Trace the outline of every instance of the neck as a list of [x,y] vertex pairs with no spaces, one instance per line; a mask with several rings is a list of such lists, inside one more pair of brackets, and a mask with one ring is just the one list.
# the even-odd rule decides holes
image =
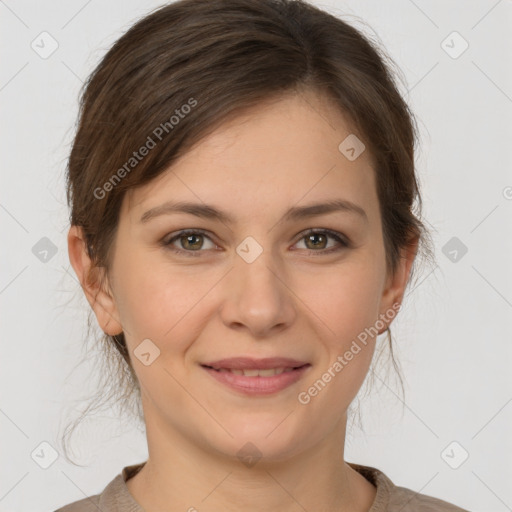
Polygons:
[[263,510],[297,511],[299,506],[304,510],[365,512],[369,510],[376,493],[375,487],[344,461],[344,448],[346,415],[327,438],[323,438],[305,450],[271,459],[264,456],[255,463],[241,461],[239,457],[226,455],[187,437],[187,433],[172,429],[155,416],[148,421],[146,408],[146,424],[151,426],[147,431],[149,458],[140,472],[127,482],[128,489],[137,502],[145,509],[166,512],[203,510],[237,512],[242,508],[247,512],[255,512]]

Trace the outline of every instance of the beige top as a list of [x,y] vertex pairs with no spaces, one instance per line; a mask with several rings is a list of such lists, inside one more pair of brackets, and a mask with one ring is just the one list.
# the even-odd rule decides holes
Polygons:
[[[373,467],[360,465],[353,463],[347,463],[362,475],[378,489],[373,504],[368,512],[469,512],[469,511],[436,498],[417,493],[409,489],[394,485],[390,479],[381,471]],[[126,481],[137,473],[146,462],[124,467],[121,473],[116,476],[105,488],[101,493],[69,504],[55,511],[56,512],[145,512],[129,492]]]

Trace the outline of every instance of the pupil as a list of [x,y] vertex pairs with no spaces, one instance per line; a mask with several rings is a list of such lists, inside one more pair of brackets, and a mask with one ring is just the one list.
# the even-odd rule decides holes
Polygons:
[[[186,236],[187,244],[189,244],[190,242],[190,241],[194,239],[195,238],[200,238],[196,235],[188,235]],[[194,243],[191,243],[192,244],[190,245],[194,245]]]
[[[309,236],[309,241],[313,242],[314,246],[318,246],[319,244],[319,242],[317,240],[315,243],[314,239],[313,241],[314,237],[322,237],[322,235],[320,234],[313,234]],[[321,242],[320,243],[321,245]]]

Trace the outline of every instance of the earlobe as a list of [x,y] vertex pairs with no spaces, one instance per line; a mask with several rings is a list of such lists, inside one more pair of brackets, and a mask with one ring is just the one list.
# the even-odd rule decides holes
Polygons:
[[112,336],[121,333],[123,330],[120,322],[115,300],[109,285],[107,276],[103,267],[94,267],[87,251],[82,228],[78,226],[71,226],[68,235],[68,251],[70,262],[73,267],[88,301],[94,312],[101,329],[107,334]]

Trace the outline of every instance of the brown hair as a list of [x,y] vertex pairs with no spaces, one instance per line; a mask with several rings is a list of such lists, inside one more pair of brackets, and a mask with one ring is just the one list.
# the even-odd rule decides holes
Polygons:
[[[401,250],[419,237],[423,254],[430,255],[428,232],[420,220],[421,201],[414,163],[416,128],[414,117],[400,94],[386,61],[393,62],[379,48],[357,30],[337,17],[301,0],[180,0],[157,9],[136,23],[113,45],[87,80],[81,95],[79,121],[68,164],[67,193],[71,224],[82,227],[93,264],[108,271],[110,251],[116,232],[121,204],[126,191],[147,183],[167,170],[172,162],[225,121],[251,107],[284,94],[312,91],[326,95],[337,104],[369,151],[374,161],[388,269],[393,272],[398,264]],[[122,333],[117,336],[103,336],[110,369],[115,368],[115,393],[128,401],[139,388]],[[134,158],[134,152],[147,147],[144,158]]]

